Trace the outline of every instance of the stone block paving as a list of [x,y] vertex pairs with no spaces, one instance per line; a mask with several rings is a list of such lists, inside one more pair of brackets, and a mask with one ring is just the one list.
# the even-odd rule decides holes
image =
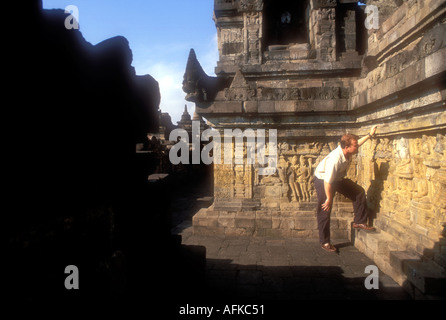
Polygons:
[[379,289],[366,289],[364,282],[369,273],[365,273],[366,266],[375,264],[371,260],[361,253],[347,240],[334,240],[333,243],[340,249],[337,254],[325,252],[321,249],[317,239],[253,237],[216,235],[212,236],[195,235],[192,228],[185,223],[181,232],[183,245],[205,246],[206,250],[206,279],[207,293],[217,299],[291,300],[302,299],[355,299],[394,300],[411,299],[404,289],[383,272],[379,271]]
[[254,301],[275,300],[273,301],[311,300],[327,299],[334,300],[400,300],[411,299],[410,294],[379,269],[379,289],[366,289],[364,282],[369,274],[364,272],[366,267],[375,263],[356,249],[348,239],[336,239],[332,241],[339,251],[337,254],[327,252],[320,248],[318,239],[310,238],[282,238],[217,235],[195,235],[192,226],[192,217],[200,208],[207,207],[212,203],[211,188],[201,185],[194,188],[188,188],[171,203],[173,220],[176,227],[172,229],[172,233],[182,235],[182,244],[192,246],[201,246],[206,248],[206,257],[205,296],[213,301],[225,301],[237,299]]

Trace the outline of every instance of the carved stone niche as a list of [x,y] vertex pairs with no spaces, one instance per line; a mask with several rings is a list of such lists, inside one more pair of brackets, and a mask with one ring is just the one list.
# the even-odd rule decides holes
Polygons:
[[341,61],[350,61],[354,59],[359,59],[365,52],[367,45],[366,41],[367,37],[367,31],[364,25],[365,16],[364,7],[358,6],[356,1],[344,1],[336,7],[336,45],[337,55]]
[[307,9],[308,1],[273,0],[264,0],[263,15],[264,31],[263,46],[267,52],[276,51],[289,48],[287,47],[298,44],[308,43],[308,36]]

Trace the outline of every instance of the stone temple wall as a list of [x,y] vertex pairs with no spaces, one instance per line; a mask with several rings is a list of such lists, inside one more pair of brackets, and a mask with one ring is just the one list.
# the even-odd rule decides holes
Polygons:
[[[215,0],[214,18],[219,38],[220,59],[217,63],[216,78],[205,76],[194,53],[190,54],[183,85],[187,99],[196,103],[196,109],[223,138],[227,129],[277,129],[278,170],[272,175],[259,175],[260,165],[246,163],[247,150],[242,154],[233,153],[234,164],[214,164],[214,202],[212,206],[197,213],[193,221],[195,232],[215,234],[264,235],[298,237],[317,237],[316,210],[316,197],[312,179],[315,167],[335,147],[344,132],[365,136],[373,125],[379,125],[376,138],[363,144],[349,169],[348,176],[366,189],[372,224],[378,229],[376,233],[352,230],[350,226],[353,216],[351,201],[336,195],[331,218],[332,238],[350,238],[357,248],[373,259],[380,268],[414,292],[435,295],[445,286],[446,161],[446,62],[445,19],[446,5],[444,0],[367,1],[378,8],[379,28],[367,30],[363,22],[368,16],[356,1],[312,0],[300,2],[297,8],[293,1],[241,0]],[[245,160],[237,165],[237,157]]]
[[351,102],[351,109],[357,112],[357,123],[375,123],[380,125],[379,138],[361,148],[358,158],[358,181],[368,192],[369,207],[375,212],[374,223],[378,230],[377,234],[356,234],[355,245],[370,257],[384,270],[415,293],[436,294],[445,288],[444,271],[446,264],[445,230],[446,226],[446,127],[445,99],[446,95],[445,1],[405,1],[381,24],[380,29],[368,34],[368,56],[373,57],[374,65],[366,75],[353,84]]
[[[249,235],[260,236],[313,237],[318,237],[317,223],[315,219],[316,195],[312,181],[315,165],[336,146],[336,142],[323,143],[282,141],[279,145],[278,167],[276,173],[268,175],[259,174],[260,165],[246,165],[246,152],[244,156],[244,164],[214,164],[214,203],[210,208],[201,210],[194,218],[194,228],[196,232],[211,234]],[[332,212],[332,235],[336,238],[347,238],[349,226],[352,214],[352,206],[350,202],[338,196]],[[352,166],[349,173],[353,178],[356,166]]]

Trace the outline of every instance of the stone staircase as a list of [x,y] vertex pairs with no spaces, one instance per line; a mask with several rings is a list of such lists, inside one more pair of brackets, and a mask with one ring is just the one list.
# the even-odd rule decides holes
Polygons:
[[385,218],[381,218],[375,221],[376,231],[372,232],[355,229],[351,229],[351,240],[355,247],[375,262],[378,268],[390,276],[416,299],[446,299],[446,238],[442,237],[434,245],[432,249],[421,249],[416,247],[412,247],[407,241],[399,241],[403,238],[398,236],[402,233],[406,232],[404,239],[416,236],[409,230],[399,223],[388,223]]

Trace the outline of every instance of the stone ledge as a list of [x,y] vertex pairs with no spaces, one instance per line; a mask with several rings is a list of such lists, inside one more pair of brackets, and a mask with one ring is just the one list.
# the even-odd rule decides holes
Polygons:
[[380,55],[402,42],[401,39],[408,39],[415,33],[422,32],[425,27],[440,17],[444,11],[444,2],[440,0],[428,0],[423,3],[423,7],[419,8],[416,10],[409,10],[409,4],[405,3],[398,8],[392,15],[381,24],[381,29],[377,31],[375,36],[370,36],[368,41],[369,55]]
[[[410,87],[415,91],[419,88],[423,89],[422,83],[444,72],[446,65],[446,48],[442,48],[437,51],[430,54],[406,67],[393,76],[384,79],[371,85],[370,84],[379,72],[382,73],[385,65],[373,71],[363,79],[358,79],[353,86],[354,93],[351,97],[351,109],[355,110],[371,104],[376,103],[385,99],[392,100],[389,97],[400,91],[405,90]],[[442,76],[434,78],[441,82]]]
[[423,261],[421,256],[415,253],[405,251],[401,252],[390,252],[391,265],[393,266],[406,277],[406,280],[423,294],[433,295],[446,294],[446,274],[445,270],[432,261],[429,260]]
[[[300,238],[304,237],[317,238],[318,234],[317,220],[315,212],[311,211],[283,211],[273,212],[264,210],[228,212],[216,210],[212,207],[201,209],[193,218],[193,226],[194,234],[207,235],[228,235],[251,236],[275,236],[289,238]],[[333,214],[331,220],[331,236],[334,238],[348,238],[348,232],[349,225],[352,219],[351,212],[349,207],[340,205],[337,209],[336,214]],[[342,207],[346,208],[346,212],[342,212]]]

